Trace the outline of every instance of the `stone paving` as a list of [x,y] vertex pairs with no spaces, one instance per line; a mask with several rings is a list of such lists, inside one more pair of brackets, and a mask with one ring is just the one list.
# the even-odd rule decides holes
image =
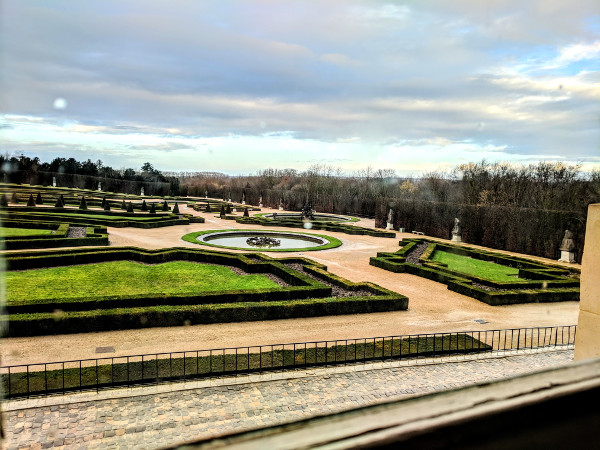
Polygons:
[[352,366],[301,372],[287,372],[279,374],[280,379],[274,379],[273,375],[259,375],[245,378],[253,382],[222,381],[223,385],[210,384],[203,387],[189,388],[191,382],[120,390],[5,402],[3,417],[6,435],[5,448],[160,448],[170,444],[293,421],[317,415],[327,414],[385,401],[400,399],[533,372],[570,363],[573,358],[573,350],[559,350],[473,360],[456,359],[441,363],[422,365],[397,364],[390,366]]

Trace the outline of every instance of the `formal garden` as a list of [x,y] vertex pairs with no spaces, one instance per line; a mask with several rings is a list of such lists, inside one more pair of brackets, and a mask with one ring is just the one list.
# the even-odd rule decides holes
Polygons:
[[7,312],[9,321],[8,336],[17,336],[71,333],[163,326],[176,326],[208,323],[250,321],[401,310],[408,308],[408,298],[371,283],[353,283],[327,272],[326,267],[311,260],[297,257],[274,259],[261,254],[233,254],[211,251],[176,248],[157,250],[117,247],[102,249],[92,248],[6,254]]
[[401,249],[396,252],[381,252],[370,259],[370,265],[397,273],[408,273],[446,284],[448,289],[473,298],[494,306],[520,303],[570,301],[579,300],[580,271],[573,267],[569,268],[504,254],[452,244],[415,238],[400,241]]

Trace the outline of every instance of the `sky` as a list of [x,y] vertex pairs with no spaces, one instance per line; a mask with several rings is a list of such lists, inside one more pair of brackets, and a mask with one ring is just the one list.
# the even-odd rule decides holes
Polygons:
[[589,168],[600,168],[600,2],[583,0],[355,1],[350,0],[280,1],[105,0],[67,1],[0,0],[0,152],[36,156],[45,162],[57,157],[99,160],[115,168],[140,167],[147,160],[161,171],[217,171],[232,174],[251,174],[265,168],[294,168],[301,171],[315,164],[339,167],[347,173],[368,167],[394,170],[400,175],[414,175],[482,160],[527,164],[542,161],[561,161]]

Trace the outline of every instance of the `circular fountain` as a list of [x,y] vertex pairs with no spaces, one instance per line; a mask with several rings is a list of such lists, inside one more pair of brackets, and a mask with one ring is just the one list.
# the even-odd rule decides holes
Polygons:
[[341,245],[341,241],[330,236],[291,232],[285,232],[254,230],[211,230],[209,231],[190,233],[182,237],[184,241],[216,247],[232,249],[273,251],[303,251],[322,250],[337,247]]

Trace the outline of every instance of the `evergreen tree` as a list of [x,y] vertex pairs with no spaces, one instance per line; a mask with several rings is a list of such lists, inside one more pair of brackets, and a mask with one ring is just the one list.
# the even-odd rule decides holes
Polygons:
[[180,214],[179,207],[178,208],[178,203],[175,203],[172,211],[173,214]]
[[54,206],[57,208],[64,208],[64,201],[61,194],[61,196],[58,197],[56,202]]
[[207,202],[206,209],[205,207],[205,212],[210,212],[208,213],[212,212],[211,208],[210,203]]
[[110,203],[110,202],[106,200],[104,203],[104,207],[102,208],[106,211],[110,211],[111,210]]
[[105,209],[106,202],[106,198],[105,195],[102,199],[101,208]]
[[220,216],[221,219],[224,219],[225,217],[225,209],[224,205],[221,205]]
[[30,194],[30,196],[28,200],[27,206],[30,207],[35,207],[36,205],[35,200],[34,202],[33,194]]
[[8,202],[6,196],[3,194],[1,194],[0,197],[0,207],[6,207],[8,206]]
[[145,211],[144,212],[148,211],[148,208],[145,200],[143,200],[142,203],[141,207],[141,211]]
[[79,209],[82,210],[86,210],[88,209],[87,202],[84,196],[82,194],[81,200],[79,205]]
[[169,209],[169,207],[167,202],[166,199],[163,203],[162,207],[162,211],[168,211]]
[[127,212],[130,213],[134,213],[134,208],[132,202],[130,201],[127,205]]
[[19,203],[19,201],[16,193],[13,193],[12,196],[11,202],[17,204]]
[[250,217],[249,215],[248,208],[246,208],[245,207],[243,216],[246,217]]
[[156,212],[155,203],[151,203],[149,213],[152,214],[156,214]]
[[125,200],[124,198],[121,205],[121,209],[123,210],[127,210],[127,205],[125,201]]
[[40,192],[39,194],[38,192],[35,202],[36,205],[41,205],[43,204],[43,200]]
[[225,212],[227,214],[231,214],[231,211],[232,213],[231,207],[229,203],[226,205]]

